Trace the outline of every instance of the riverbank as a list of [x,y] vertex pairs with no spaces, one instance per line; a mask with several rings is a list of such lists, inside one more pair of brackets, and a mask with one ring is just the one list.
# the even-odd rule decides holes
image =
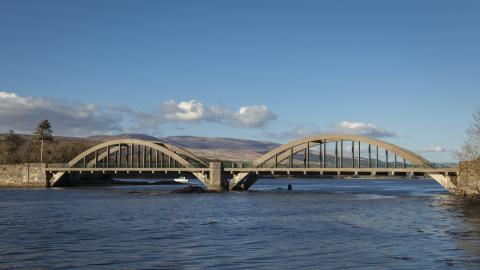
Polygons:
[[472,202],[480,203],[480,157],[479,159],[468,161],[464,161],[459,163],[459,169],[460,173],[457,179],[456,184],[456,190],[455,192],[461,196],[466,200]]

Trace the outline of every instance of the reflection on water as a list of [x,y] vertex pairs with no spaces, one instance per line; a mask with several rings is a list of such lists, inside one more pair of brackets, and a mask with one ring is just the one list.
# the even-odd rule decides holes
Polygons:
[[[433,181],[417,180],[269,180],[261,179],[250,192],[233,192],[222,194],[168,194],[175,186],[130,186],[99,188],[59,189],[0,189],[0,269],[16,268],[61,269],[192,269],[218,268],[249,269],[253,267],[271,269],[312,268],[379,268],[412,269],[425,268],[480,269],[480,207],[466,204],[449,194]],[[293,191],[286,191],[287,183],[293,183]],[[130,191],[144,191],[154,195],[134,193]]]
[[458,247],[474,255],[473,261],[480,265],[480,205],[476,204],[466,203],[463,199],[452,196],[442,196],[434,206],[442,208],[447,212],[452,214],[457,219],[461,220],[458,226],[447,231],[457,243]]

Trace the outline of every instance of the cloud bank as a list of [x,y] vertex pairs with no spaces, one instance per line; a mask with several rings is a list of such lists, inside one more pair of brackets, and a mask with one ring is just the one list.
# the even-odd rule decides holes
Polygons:
[[62,102],[56,99],[37,97],[21,97],[14,93],[4,92],[0,92],[0,128],[7,129],[13,129],[20,132],[32,132],[39,121],[47,119],[54,124],[54,131],[63,134],[76,134],[80,135],[115,132],[122,129],[118,118],[115,113],[105,110],[93,104],[85,104],[77,102],[72,103]]
[[56,134],[81,136],[99,134],[107,134],[132,131],[141,132],[158,132],[161,125],[168,123],[188,123],[207,122],[236,127],[251,128],[262,128],[271,121],[275,120],[277,116],[264,105],[255,105],[243,106],[236,110],[224,107],[212,106],[207,106],[197,100],[183,101],[179,102],[169,101],[163,103],[157,108],[149,112],[135,110],[127,106],[117,106],[111,105],[101,106],[94,104],[87,104],[79,102],[65,102],[58,99],[39,97],[26,97],[20,96],[15,93],[0,91],[0,130],[14,129],[19,132],[30,133],[41,120],[48,119],[52,124]]
[[385,128],[379,127],[371,123],[356,122],[346,121],[336,123],[332,124],[329,128],[323,129],[312,123],[295,125],[292,129],[282,132],[277,133],[273,132],[264,132],[264,136],[271,138],[281,140],[291,140],[305,137],[317,134],[333,133],[352,134],[378,138],[395,137],[397,136],[396,133],[386,130]]

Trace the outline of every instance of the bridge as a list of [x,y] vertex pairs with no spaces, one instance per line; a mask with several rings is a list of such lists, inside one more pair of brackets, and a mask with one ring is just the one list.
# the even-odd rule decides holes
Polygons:
[[174,177],[182,175],[194,176],[209,189],[218,191],[237,190],[248,190],[259,178],[268,176],[309,177],[372,177],[383,176],[406,177],[429,176],[449,190],[455,189],[455,180],[459,173],[457,167],[440,168],[415,153],[390,143],[365,136],[342,134],[321,134],[293,141],[276,148],[253,161],[232,162],[228,161],[207,161],[180,147],[158,141],[148,141],[133,139],[113,140],[101,143],[86,150],[66,164],[47,164],[45,170],[50,186],[61,186],[68,182],[83,179],[98,179],[115,177]]

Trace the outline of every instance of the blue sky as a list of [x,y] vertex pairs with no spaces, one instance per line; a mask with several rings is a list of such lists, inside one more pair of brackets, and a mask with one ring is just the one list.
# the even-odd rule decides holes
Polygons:
[[57,134],[85,136],[93,134],[132,132],[159,136],[184,135],[245,138],[283,142],[316,132],[343,132],[373,135],[417,152],[434,161],[452,160],[450,152],[461,145],[472,113],[480,103],[480,1],[473,1],[133,1],[0,1],[0,132],[12,128],[21,132],[31,132],[34,124],[44,118],[50,118]]

